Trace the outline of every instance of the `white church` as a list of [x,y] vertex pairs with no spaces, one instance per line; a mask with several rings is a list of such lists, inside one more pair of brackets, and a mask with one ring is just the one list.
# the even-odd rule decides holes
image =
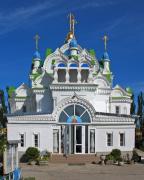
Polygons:
[[127,153],[132,152],[135,144],[135,119],[130,115],[131,99],[132,93],[129,87],[124,89],[118,85],[113,87],[113,73],[111,72],[110,65],[111,62],[106,48],[107,36],[104,36],[105,51],[102,57],[99,61],[96,56],[87,50],[82,48],[78,43],[75,36],[74,31],[75,20],[73,15],[70,13],[70,30],[63,45],[47,55],[47,56],[43,62],[41,58],[38,47],[39,35],[36,36],[36,51],[34,54],[32,64],[32,69],[30,75],[31,87],[23,83],[14,90],[9,100],[10,108],[11,112],[7,115],[8,121],[7,127],[8,131],[8,140],[20,140],[21,142],[18,147],[19,153],[25,152],[28,147],[36,147],[41,151],[47,150],[53,154],[97,154],[108,153],[113,149],[120,149],[122,152]]

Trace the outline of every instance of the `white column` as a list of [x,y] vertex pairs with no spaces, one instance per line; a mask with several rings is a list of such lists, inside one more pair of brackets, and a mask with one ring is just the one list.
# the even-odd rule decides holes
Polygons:
[[71,125],[69,125],[68,129],[69,127],[69,146],[68,144],[69,148],[69,154],[71,154]]
[[108,99],[106,102],[106,112],[109,113],[110,111],[110,105]]
[[94,153],[95,149],[95,142],[94,133],[95,131],[94,130],[90,130],[90,152],[93,153]]
[[69,69],[67,67],[66,72],[66,83],[69,83]]
[[11,151],[11,159],[12,157],[11,166],[13,172],[14,169],[14,165],[13,167],[14,163],[14,145],[10,145]]
[[78,70],[77,79],[78,83],[81,83],[81,69],[79,67]]
[[89,73],[88,80],[89,83],[92,83],[93,75],[92,76],[92,71],[93,70],[89,69]]
[[57,83],[58,81],[58,69],[56,67],[54,70],[54,83]]
[[53,135],[53,152],[55,152],[53,153],[58,152],[58,141],[57,136],[58,138],[57,133],[59,132],[54,130]]
[[85,126],[82,126],[82,154],[85,154]]
[[59,133],[59,154],[61,154],[61,128],[60,126]]

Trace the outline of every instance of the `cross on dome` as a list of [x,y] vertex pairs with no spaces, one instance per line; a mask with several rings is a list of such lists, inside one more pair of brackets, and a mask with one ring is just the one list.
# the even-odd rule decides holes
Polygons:
[[106,52],[107,50],[107,41],[109,40],[107,35],[104,35],[103,40],[104,42],[104,46]]
[[37,33],[34,38],[35,40],[36,46],[36,50],[38,50],[38,45],[40,37]]
[[68,35],[67,33],[66,42],[70,39],[71,39],[75,38],[75,34],[74,36],[75,32],[74,33],[75,29],[75,24],[77,23],[73,14],[71,13],[68,15],[69,19],[69,25],[70,29]]
[[74,16],[71,12],[69,15],[69,19],[70,29],[70,33],[71,31],[74,37],[74,33],[76,21]]

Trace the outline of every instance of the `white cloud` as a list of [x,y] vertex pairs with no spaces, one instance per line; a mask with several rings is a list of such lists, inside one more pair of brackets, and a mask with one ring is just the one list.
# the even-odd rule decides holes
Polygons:
[[97,8],[105,6],[109,6],[117,4],[117,2],[116,1],[112,1],[108,0],[110,1],[104,1],[99,0],[95,1],[91,2],[93,1],[90,2],[90,1],[87,3],[83,3],[83,5],[79,8],[83,8],[82,9],[91,7],[92,8]]
[[[32,6],[19,8],[7,13],[0,13],[0,36],[1,36],[18,28],[24,26],[24,24],[29,24],[34,23],[43,19],[62,14],[67,13],[69,13],[69,11],[76,11],[80,9],[95,8],[99,8],[105,6],[109,6],[117,4],[117,2],[113,0],[102,1],[100,0],[95,0],[87,1],[87,0],[82,2],[74,1],[71,3],[68,2],[70,1],[62,0],[57,1],[55,0],[48,0],[50,1],[46,1],[39,3],[33,4]],[[109,27],[110,28],[108,29],[113,28],[120,22],[116,22],[116,23]]]
[[[34,21],[36,21],[38,19],[38,16],[35,15],[40,15],[41,18],[41,14],[45,12],[45,11],[49,11],[57,5],[54,1],[49,1],[40,4],[36,4],[30,7],[20,8],[6,14],[7,13],[0,13],[0,35],[2,35],[11,31],[18,28],[18,27],[23,25],[23,23],[27,22],[27,23],[33,20]],[[34,19],[35,16],[37,19]]]

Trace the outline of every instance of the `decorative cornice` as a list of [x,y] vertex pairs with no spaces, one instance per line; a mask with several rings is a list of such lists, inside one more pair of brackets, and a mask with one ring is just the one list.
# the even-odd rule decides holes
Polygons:
[[110,97],[110,103],[118,103],[116,102],[120,103],[118,102],[123,103],[132,103],[132,100],[128,97]]
[[17,115],[15,114],[13,115],[7,115],[8,123],[12,122],[19,123],[20,121],[24,122],[22,121],[27,121],[27,123],[30,121],[36,122],[38,121],[42,122],[40,121],[47,121],[51,122],[55,121],[54,116],[53,118],[52,114],[40,114],[42,115],[37,114],[33,115],[34,114],[28,115],[23,115],[25,114],[21,115]]
[[[89,111],[92,116],[91,115],[92,120],[90,124],[101,125],[105,125],[103,126],[110,125],[134,125],[135,123],[135,118],[126,116],[128,117],[120,116],[122,117],[115,115],[111,115],[93,114],[93,110],[92,109],[88,107],[89,109]],[[57,120],[58,117],[56,115],[48,114],[44,114],[40,115],[9,115],[7,116],[8,122],[8,124],[12,123],[13,124],[19,124],[23,123],[27,124],[31,123],[34,124],[41,123],[39,124],[48,123],[52,123],[56,124],[58,123]],[[60,113],[62,108],[62,107],[63,106],[59,107]],[[74,103],[74,101],[72,102],[68,102],[70,103]],[[85,104],[83,103],[83,105],[87,105]],[[64,105],[63,103],[62,105]]]
[[111,89],[109,88],[98,88],[96,92],[95,93],[95,94],[102,95],[110,95],[111,91]]
[[108,113],[96,112],[95,114],[95,118],[93,120],[94,123],[99,124],[105,124],[103,123],[112,124],[118,124],[116,125],[122,124],[124,125],[129,124],[134,125],[135,123],[135,117],[133,117],[130,115],[118,114]]
[[48,89],[44,88],[33,88],[33,92],[39,94],[44,94],[44,92]]
[[97,85],[93,84],[83,83],[79,84],[75,83],[68,83],[70,84],[66,83],[68,84],[64,83],[58,83],[50,85],[50,88],[51,90],[60,91],[58,90],[62,91],[60,90],[67,91],[79,91],[83,90],[88,91],[96,91],[97,87]]

